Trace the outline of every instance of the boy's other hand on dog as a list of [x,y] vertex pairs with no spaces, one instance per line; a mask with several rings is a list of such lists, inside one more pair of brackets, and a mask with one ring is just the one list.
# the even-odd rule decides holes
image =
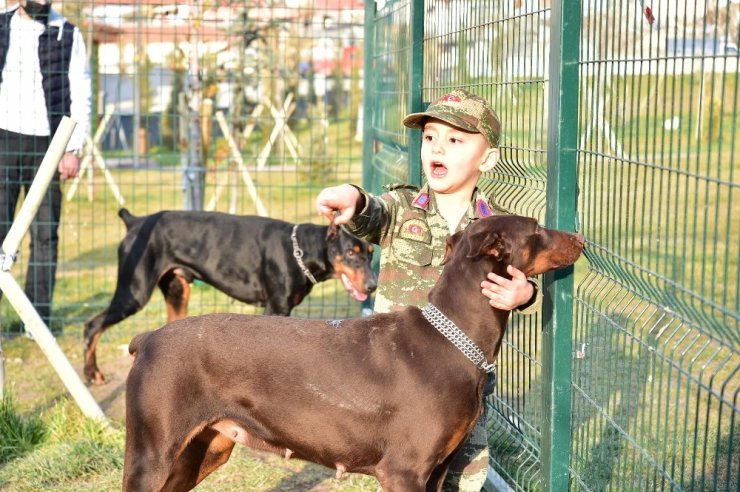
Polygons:
[[510,265],[507,268],[507,272],[512,278],[508,279],[492,272],[487,275],[487,280],[481,281],[481,291],[483,295],[489,299],[489,305],[494,308],[511,311],[529,302],[534,294],[534,287],[528,280],[525,273]]
[[349,184],[345,184],[337,186],[325,188],[318,195],[316,201],[317,214],[325,216],[331,221],[337,225],[347,224],[351,220],[357,210],[362,208],[357,205],[362,196],[357,188]]

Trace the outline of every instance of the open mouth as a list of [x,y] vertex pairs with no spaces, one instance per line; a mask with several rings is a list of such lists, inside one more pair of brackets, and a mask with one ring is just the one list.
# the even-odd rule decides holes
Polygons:
[[430,172],[433,177],[437,178],[441,178],[445,177],[447,173],[447,169],[445,165],[437,161],[433,161],[431,164]]
[[361,302],[367,299],[368,295],[359,291],[354,287],[349,279],[346,274],[342,273],[340,277],[342,283],[345,288],[352,297],[356,300]]

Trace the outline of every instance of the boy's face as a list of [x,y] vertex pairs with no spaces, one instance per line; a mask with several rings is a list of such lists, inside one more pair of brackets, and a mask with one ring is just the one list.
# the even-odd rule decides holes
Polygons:
[[491,169],[498,159],[498,149],[490,147],[483,135],[479,133],[473,133],[462,130],[440,120],[432,119],[425,122],[422,133],[421,160],[424,174],[431,189],[438,193],[447,194],[463,191],[472,193],[479,177],[480,173]]

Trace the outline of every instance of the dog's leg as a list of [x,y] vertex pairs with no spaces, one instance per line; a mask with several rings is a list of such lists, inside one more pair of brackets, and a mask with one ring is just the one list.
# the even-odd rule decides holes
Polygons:
[[432,473],[427,482],[426,489],[427,492],[441,492],[446,477],[451,463],[456,453],[452,453],[446,460],[435,468]]
[[155,441],[150,437],[145,437],[145,433],[132,430],[144,427],[142,422],[132,422],[127,414],[127,427],[122,488],[123,492],[154,491],[160,491],[167,480],[171,467],[171,462],[166,456],[167,454],[160,441]]
[[188,306],[191,290],[190,283],[191,279],[187,278],[178,268],[165,273],[157,283],[165,299],[167,310],[168,322],[185,318],[187,316]]
[[382,488],[383,492],[423,492],[426,490],[424,481],[410,470],[395,470],[391,473],[378,471],[377,478]]
[[297,286],[294,285],[295,281],[275,275],[265,279],[265,291],[269,293],[269,297],[266,299],[264,314],[275,316],[289,316],[293,308],[302,301],[307,292]]
[[103,384],[105,379],[96,362],[96,346],[103,332],[110,326],[119,322],[139,310],[138,308],[132,308],[122,311],[112,311],[113,301],[108,308],[94,317],[85,324],[84,333],[84,367],[83,371],[87,380],[97,385]]
[[[277,316],[289,316],[293,306],[286,302],[283,302],[283,300],[277,300],[273,301],[268,301],[265,306],[264,315]],[[294,305],[301,301],[299,300]]]
[[105,382],[105,378],[98,368],[96,358],[96,348],[98,340],[102,334],[102,330],[98,330],[93,333],[88,334],[88,330],[89,324],[87,324],[85,330],[85,340],[84,363],[83,373],[88,381],[96,385],[100,385]]
[[206,428],[190,442],[177,459],[162,490],[167,491],[178,491],[191,490],[207,476],[228,461],[235,443],[217,431],[210,428]]
[[419,468],[414,468],[415,463],[410,462],[409,456],[396,454],[396,456],[386,455],[382,461],[376,466],[375,475],[382,488],[383,492],[422,492],[426,490],[426,485],[430,470],[426,472],[420,472]]
[[97,365],[95,352],[97,343],[103,332],[109,327],[118,323],[141,310],[150,298],[157,281],[145,270],[143,266],[139,267],[133,272],[125,270],[125,262],[119,258],[119,269],[116,289],[109,305],[106,309],[85,323],[84,334],[84,374],[87,380],[100,385],[106,380]]

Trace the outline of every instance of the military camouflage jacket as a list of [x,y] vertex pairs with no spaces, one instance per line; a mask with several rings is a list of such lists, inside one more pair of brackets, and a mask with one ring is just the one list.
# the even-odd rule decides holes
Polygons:
[[[427,295],[441,274],[449,227],[443,216],[438,213],[433,191],[426,186],[420,189],[409,186],[397,185],[390,187],[390,191],[380,196],[374,196],[359,188],[365,199],[364,209],[356,213],[347,228],[353,233],[381,247],[379,279],[374,308],[374,312],[390,312],[411,304],[422,308],[427,302]],[[462,230],[474,220],[494,214],[507,214],[506,210],[491,204],[483,193],[477,190],[457,229]],[[519,312],[530,314],[538,309],[541,296],[537,287],[536,301]]]

